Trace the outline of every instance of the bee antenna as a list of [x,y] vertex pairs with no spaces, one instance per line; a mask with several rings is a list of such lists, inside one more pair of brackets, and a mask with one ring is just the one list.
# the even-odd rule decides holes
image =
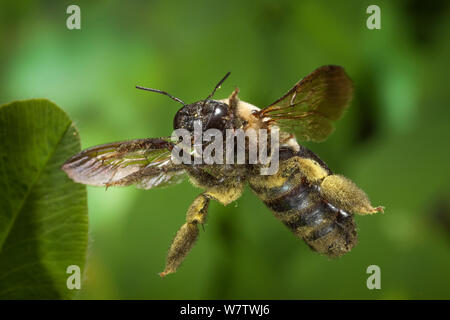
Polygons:
[[137,89],[139,89],[147,91],[159,93],[167,96],[176,101],[180,103],[184,106],[186,105],[182,100],[176,97],[175,97],[168,93],[164,91],[156,89],[143,87],[141,86],[136,86]]
[[[203,100],[202,107],[202,109],[205,105],[208,99],[212,98],[217,90],[218,90],[226,79],[227,79],[231,72],[227,72],[227,73],[219,82],[215,87],[211,93],[207,98]],[[201,112],[200,111],[198,105],[197,108],[197,113]]]
[[219,82],[215,87],[211,93],[205,100],[205,101],[213,97],[217,89],[219,89],[225,80],[227,79],[231,72],[227,72],[227,73],[223,78],[223,79],[219,81]]

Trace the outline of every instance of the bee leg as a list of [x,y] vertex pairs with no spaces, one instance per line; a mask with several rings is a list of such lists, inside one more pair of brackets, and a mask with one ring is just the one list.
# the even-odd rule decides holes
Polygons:
[[241,118],[238,114],[238,109],[239,101],[240,101],[238,97],[239,90],[237,87],[233,92],[228,99],[228,104],[232,114],[234,115],[233,120],[234,118],[233,123],[236,128],[238,128],[242,126],[242,122]]
[[321,191],[326,200],[335,206],[349,212],[361,214],[370,214],[378,212],[383,212],[384,207],[380,206],[376,207],[372,206],[368,197],[365,192],[360,189],[354,182],[340,175],[328,175],[321,183]]
[[169,250],[164,271],[159,274],[162,277],[175,272],[192,248],[198,236],[199,232],[198,225],[199,223],[203,225],[206,221],[206,217],[210,199],[203,194],[200,194],[193,202],[187,211],[186,222],[178,231],[174,239],[173,240]]

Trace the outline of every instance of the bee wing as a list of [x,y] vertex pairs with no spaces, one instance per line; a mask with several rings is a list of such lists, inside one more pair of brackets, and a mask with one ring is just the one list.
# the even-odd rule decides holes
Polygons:
[[172,182],[179,182],[184,171],[181,166],[173,164],[171,160],[171,152],[172,144],[169,138],[151,138],[147,139],[140,139],[111,143],[92,147],[82,151],[68,160],[63,164],[62,168],[73,181],[80,183],[95,186],[107,186],[136,184],[138,187],[147,189],[161,185],[166,185]]
[[264,118],[268,117],[273,122],[283,130],[294,133],[299,140],[319,142],[323,141],[331,134],[334,129],[333,122],[340,118],[351,101],[353,92],[353,85],[342,66],[327,65],[318,68],[300,81],[282,97],[267,107],[260,111],[260,117]]
[[[157,186],[159,187],[163,187],[179,183],[183,181],[186,177],[185,173],[183,169],[175,169],[179,166],[172,165],[166,165],[166,170],[158,172],[145,172],[146,169],[143,169],[143,172],[137,172],[136,175],[138,178],[136,181],[136,187],[142,189],[150,189]],[[129,176],[128,178],[133,178],[133,176]],[[171,167],[171,169],[168,168]]]

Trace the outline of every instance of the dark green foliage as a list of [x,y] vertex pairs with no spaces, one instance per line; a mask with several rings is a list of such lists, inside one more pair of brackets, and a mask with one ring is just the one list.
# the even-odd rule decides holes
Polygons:
[[52,102],[42,99],[17,101],[0,107],[0,273],[0,299],[21,299],[28,298],[41,299],[70,298],[74,292],[66,287],[67,276],[66,270],[69,265],[77,265],[83,270],[86,256],[88,223],[87,215],[86,191],[84,186],[72,182],[59,167],[70,156],[80,150],[79,136],[76,129],[66,114]]

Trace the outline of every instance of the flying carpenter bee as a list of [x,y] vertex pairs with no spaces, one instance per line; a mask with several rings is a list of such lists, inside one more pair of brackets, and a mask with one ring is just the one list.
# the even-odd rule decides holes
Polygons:
[[[96,186],[125,186],[134,184],[139,188],[149,189],[179,182],[187,175],[194,185],[204,190],[193,202],[187,210],[186,221],[178,231],[170,247],[162,276],[175,272],[193,246],[199,234],[198,224],[205,224],[208,206],[211,199],[226,205],[240,198],[246,183],[282,223],[288,227],[297,237],[302,238],[311,249],[329,257],[338,257],[350,251],[358,243],[354,214],[370,214],[383,211],[383,207],[373,207],[366,194],[347,178],[334,174],[318,156],[297,142],[296,140],[322,142],[333,132],[333,122],[340,118],[351,101],[353,89],[352,83],[342,67],[330,65],[320,67],[300,81],[282,97],[263,109],[239,100],[237,88],[226,100],[212,100],[214,94],[230,73],[222,79],[206,99],[188,104],[164,91],[141,87],[137,88],[163,94],[184,105],[174,116],[173,128],[194,132],[194,122],[200,122],[202,130],[215,129],[220,131],[241,129],[245,132],[254,129],[279,130],[278,169],[273,175],[261,175],[259,169],[267,164],[257,163],[232,164],[174,163],[171,152],[179,142],[169,137],[131,140],[91,147],[70,158],[61,168],[76,182]],[[247,139],[262,139],[259,135]]]

